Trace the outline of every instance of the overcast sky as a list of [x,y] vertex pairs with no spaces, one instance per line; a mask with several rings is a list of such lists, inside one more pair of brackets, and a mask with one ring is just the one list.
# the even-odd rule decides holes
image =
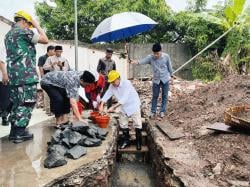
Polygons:
[[[11,20],[13,20],[13,14],[19,10],[25,10],[31,14],[33,16],[35,15],[34,4],[37,1],[44,1],[42,0],[0,0],[0,15],[5,17]],[[187,0],[165,0],[168,5],[175,11],[177,11],[184,10],[187,6]],[[213,8],[211,7],[219,2],[223,2],[223,0],[208,0],[207,7],[208,8]],[[247,4],[250,5],[250,0],[247,0]],[[82,0],[77,0],[80,1]]]

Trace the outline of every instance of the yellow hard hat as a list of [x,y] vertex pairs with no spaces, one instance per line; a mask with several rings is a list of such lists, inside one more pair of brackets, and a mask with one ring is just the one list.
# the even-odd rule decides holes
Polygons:
[[113,70],[111,70],[108,75],[108,82],[110,83],[114,81],[120,77],[120,75],[117,71]]
[[18,17],[23,18],[26,20],[27,20],[27,22],[31,23],[32,22],[32,18],[31,15],[26,12],[22,10],[21,10],[17,12],[16,11],[14,18]]

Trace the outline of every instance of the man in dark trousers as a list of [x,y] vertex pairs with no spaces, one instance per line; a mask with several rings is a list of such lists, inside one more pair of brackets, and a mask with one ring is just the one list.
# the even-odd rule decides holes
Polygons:
[[[105,80],[106,80],[104,89],[102,95],[103,96],[108,89],[109,85],[110,85],[108,81],[108,73],[112,70],[116,70],[116,65],[114,60],[112,60],[112,58],[113,50],[111,48],[107,48],[106,51],[106,56],[103,58],[99,59],[98,65],[97,68],[97,72],[100,73],[105,76]],[[110,108],[112,104],[112,98],[110,98],[107,102],[107,107]]]
[[69,123],[69,121],[67,118],[67,114],[70,113],[70,106],[71,106],[76,117],[80,121],[87,123],[87,121],[82,118],[80,113],[78,109],[77,101],[79,96],[78,95],[78,91],[80,87],[84,87],[90,84],[95,82],[95,76],[91,72],[87,71],[82,72],[74,71],[55,71],[47,73],[43,76],[40,83],[42,88],[45,90],[50,98],[51,106],[56,118],[56,128],[60,128],[60,127]]
[[153,94],[152,98],[151,107],[151,113],[150,117],[154,119],[156,118],[157,106],[157,101],[159,96],[160,90],[161,87],[162,91],[162,100],[160,112],[160,116],[162,119],[165,115],[167,110],[168,95],[169,85],[170,78],[173,77],[173,73],[170,56],[167,54],[162,52],[162,48],[160,43],[155,43],[152,48],[152,50],[153,54],[151,54],[144,58],[139,61],[132,61],[132,63],[143,64],[150,64],[152,68],[153,72],[153,78],[152,83],[153,81],[152,90]]

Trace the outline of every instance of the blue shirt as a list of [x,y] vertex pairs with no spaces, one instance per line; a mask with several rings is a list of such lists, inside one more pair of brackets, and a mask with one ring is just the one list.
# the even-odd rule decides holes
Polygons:
[[153,54],[149,55],[145,58],[139,61],[139,64],[151,64],[151,65],[153,72],[153,83],[160,84],[160,82],[161,80],[164,84],[168,82],[171,78],[173,71],[172,67],[171,60],[168,54],[162,52],[160,58],[155,58]]

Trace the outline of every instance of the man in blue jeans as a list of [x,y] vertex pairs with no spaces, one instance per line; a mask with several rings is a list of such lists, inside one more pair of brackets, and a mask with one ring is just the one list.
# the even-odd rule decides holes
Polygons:
[[165,115],[167,110],[168,94],[169,86],[169,82],[172,76],[173,72],[172,66],[171,64],[171,60],[168,54],[162,52],[162,48],[160,43],[155,43],[152,48],[153,54],[149,55],[146,57],[137,62],[133,62],[139,64],[150,64],[152,68],[153,72],[153,80],[152,90],[153,94],[151,106],[151,113],[150,118],[154,119],[156,118],[157,106],[157,101],[159,96],[160,90],[161,87],[162,89],[162,101],[160,113],[160,117],[163,118]]

